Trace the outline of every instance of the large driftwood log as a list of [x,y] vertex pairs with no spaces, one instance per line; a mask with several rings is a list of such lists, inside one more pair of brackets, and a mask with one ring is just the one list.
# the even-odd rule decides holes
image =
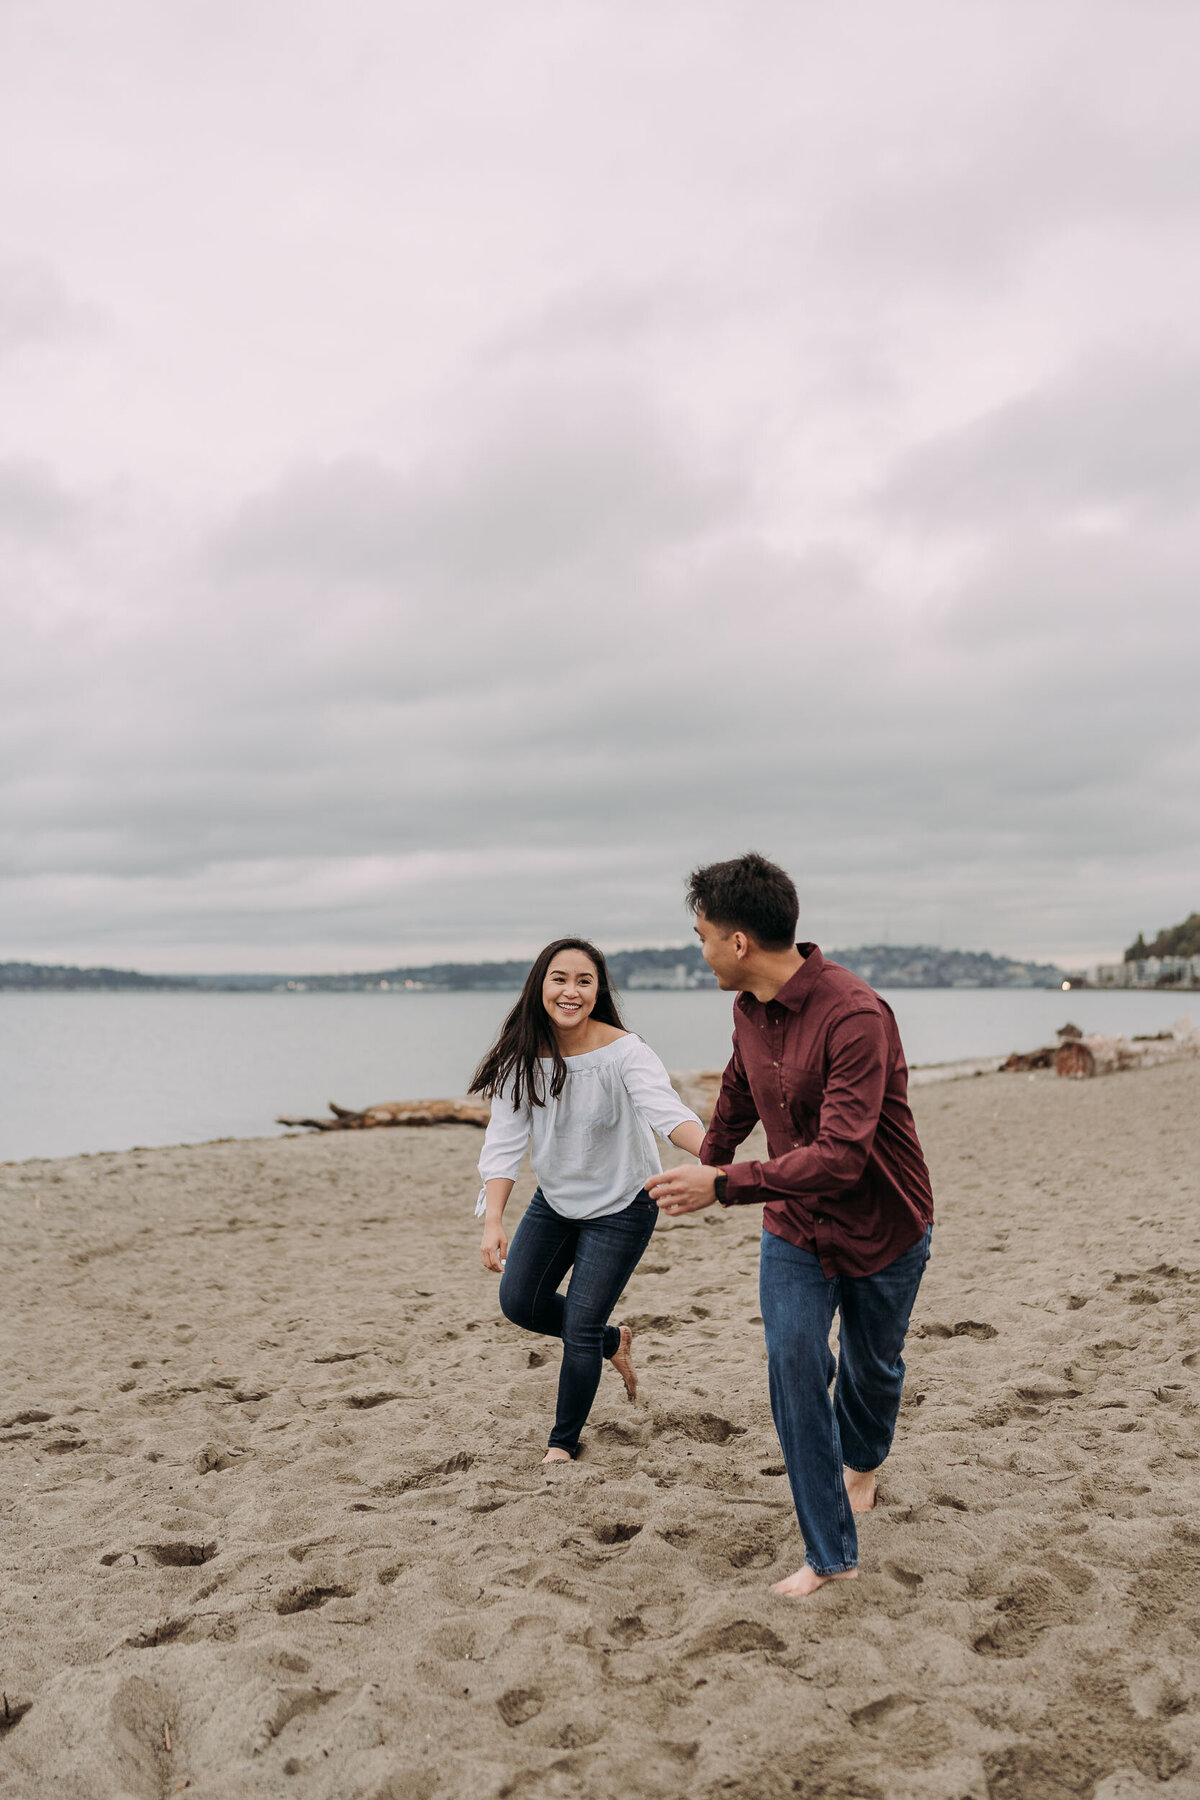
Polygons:
[[429,1126],[443,1124],[465,1124],[485,1129],[490,1117],[490,1104],[442,1099],[377,1103],[361,1111],[353,1111],[330,1102],[331,1118],[278,1117],[276,1123],[294,1128],[303,1127],[318,1131],[356,1130],[400,1126]]
[[1003,1072],[1023,1072],[1049,1068],[1054,1066],[1058,1052],[1055,1046],[1043,1046],[1031,1052],[1012,1052],[1002,1065]]
[[1055,1058],[1055,1068],[1059,1076],[1074,1079],[1085,1079],[1105,1074],[1155,1066],[1200,1055],[1200,1032],[1193,1030],[1189,1020],[1180,1021],[1171,1032],[1151,1038],[1091,1035],[1061,1042]]
[[[459,1100],[442,1099],[377,1103],[360,1111],[351,1110],[330,1102],[330,1118],[280,1116],[275,1122],[293,1128],[303,1128],[323,1132],[407,1126],[411,1127],[444,1124],[466,1124],[484,1129],[490,1119],[490,1102],[469,1099]],[[722,1070],[688,1070],[672,1073],[671,1080],[680,1096],[707,1125],[716,1102],[722,1077]]]

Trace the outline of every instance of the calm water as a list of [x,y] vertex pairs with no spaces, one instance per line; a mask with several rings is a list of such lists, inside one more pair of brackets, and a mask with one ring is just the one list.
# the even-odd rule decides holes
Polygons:
[[[351,1107],[389,1099],[459,1095],[513,997],[510,993],[336,994],[0,993],[0,1161],[276,1133],[275,1115],[324,1113],[329,1099]],[[891,991],[910,1064],[950,1061],[1031,1048],[1049,1040],[1069,1016],[1086,1031],[1154,1032],[1191,1009],[1200,1015],[1200,995],[992,990]],[[635,993],[626,997],[627,1018],[672,1068],[718,1067],[728,1056],[731,999],[713,989],[681,993]]]

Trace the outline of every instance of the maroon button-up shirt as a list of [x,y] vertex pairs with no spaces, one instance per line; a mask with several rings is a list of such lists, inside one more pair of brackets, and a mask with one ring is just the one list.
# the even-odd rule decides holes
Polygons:
[[[907,1099],[907,1067],[892,1009],[861,978],[824,958],[815,944],[798,945],[805,962],[769,1003],[743,991],[734,1004],[734,1048],[699,1160],[708,1165],[728,1166],[727,1201],[740,1204],[763,1203],[766,1230],[818,1256],[825,1275],[863,1276],[880,1270],[921,1239],[934,1214],[931,1183]],[[732,1162],[733,1153],[760,1119],[765,1128],[771,1160]]]

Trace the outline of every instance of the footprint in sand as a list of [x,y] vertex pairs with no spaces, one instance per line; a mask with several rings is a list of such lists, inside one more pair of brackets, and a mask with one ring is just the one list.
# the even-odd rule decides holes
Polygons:
[[332,1598],[351,1598],[357,1592],[354,1588],[341,1584],[320,1585],[316,1584],[300,1584],[289,1588],[276,1597],[274,1609],[278,1615],[285,1616],[322,1607]]
[[659,1430],[665,1432],[672,1431],[680,1433],[696,1442],[715,1444],[723,1444],[733,1437],[745,1434],[745,1429],[720,1416],[707,1412],[685,1412],[665,1411],[655,1415],[655,1424]]
[[643,1531],[643,1524],[639,1522],[601,1521],[593,1525],[593,1533],[598,1542],[607,1545],[621,1545],[626,1544]]
[[543,1691],[538,1687],[508,1689],[497,1701],[497,1708],[505,1725],[514,1728],[537,1716],[543,1709],[545,1702]]
[[915,1592],[923,1583],[924,1578],[920,1573],[910,1570],[895,1562],[885,1563],[885,1570],[887,1574],[909,1592]]
[[433,1485],[439,1478],[467,1471],[473,1467],[477,1459],[472,1453],[463,1451],[456,1454],[436,1465],[402,1476],[398,1476],[373,1487],[370,1491],[378,1497],[391,1498],[407,1492]]
[[1003,1658],[1021,1658],[1034,1648],[1041,1635],[1051,1627],[1075,1622],[1077,1614],[1076,1604],[1067,1586],[1043,1569],[1021,1570],[1014,1584],[997,1599],[995,1620],[975,1641],[973,1647],[979,1655]]
[[765,1527],[751,1528],[742,1530],[735,1529],[723,1535],[720,1546],[720,1552],[731,1566],[738,1569],[760,1569],[769,1567],[775,1561],[778,1550],[777,1535]]
[[712,1626],[701,1632],[687,1653],[688,1658],[731,1652],[741,1654],[757,1651],[778,1655],[787,1649],[785,1642],[770,1628],[755,1621],[740,1619],[724,1624]]
[[32,1702],[18,1700],[4,1693],[2,1708],[0,1712],[0,1738],[13,1729],[32,1708]]
[[161,1566],[172,1567],[193,1567],[205,1564],[218,1554],[217,1541],[191,1542],[178,1540],[164,1543],[140,1545],[139,1549]]
[[887,1720],[892,1720],[897,1712],[915,1707],[916,1702],[909,1697],[899,1693],[889,1693],[851,1711],[849,1715],[850,1723],[857,1728],[877,1726]]

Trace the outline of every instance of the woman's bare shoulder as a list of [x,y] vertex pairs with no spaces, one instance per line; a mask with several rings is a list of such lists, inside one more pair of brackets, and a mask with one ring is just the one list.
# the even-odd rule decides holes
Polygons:
[[601,1023],[596,1026],[598,1037],[594,1048],[605,1048],[623,1039],[633,1038],[636,1034],[611,1025]]

